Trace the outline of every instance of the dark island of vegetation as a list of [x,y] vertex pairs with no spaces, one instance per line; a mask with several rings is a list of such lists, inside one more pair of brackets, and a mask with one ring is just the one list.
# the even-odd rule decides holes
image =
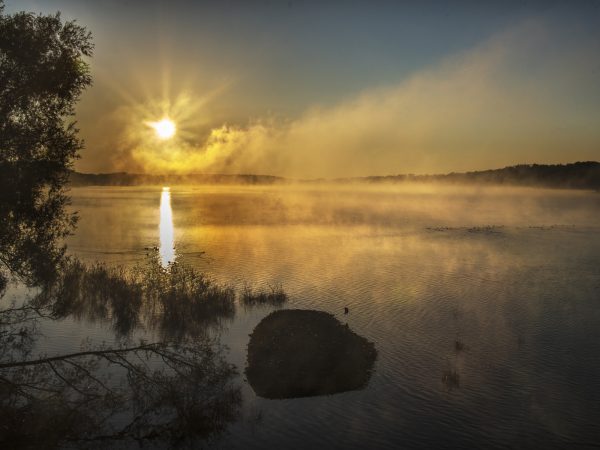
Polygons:
[[251,335],[248,347],[248,365],[246,371],[247,378],[254,391],[261,397],[273,399],[291,398],[333,394],[363,388],[369,381],[377,354],[374,344],[353,332],[329,313],[309,310],[280,310],[272,313],[258,324]]

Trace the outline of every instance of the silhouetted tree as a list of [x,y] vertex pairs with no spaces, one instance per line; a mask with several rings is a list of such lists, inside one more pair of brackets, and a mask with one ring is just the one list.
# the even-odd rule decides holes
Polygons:
[[0,0],[0,288],[6,284],[6,269],[28,284],[37,284],[52,279],[52,270],[65,252],[60,243],[61,239],[70,232],[75,222],[75,216],[66,210],[67,198],[64,194],[64,186],[73,162],[82,146],[73,119],[74,107],[82,92],[91,82],[88,66],[84,59],[92,53],[91,34],[73,21],[62,22],[60,14],[46,16],[23,12],[10,15],[5,14],[4,3]]
[[0,162],[44,163],[56,170],[68,168],[82,147],[74,122],[66,122],[74,113],[74,107],[84,89],[91,84],[89,69],[83,57],[91,56],[92,48],[91,35],[86,29],[72,21],[63,22],[59,13],[47,16],[24,12],[8,15],[4,14],[4,3],[0,1]]

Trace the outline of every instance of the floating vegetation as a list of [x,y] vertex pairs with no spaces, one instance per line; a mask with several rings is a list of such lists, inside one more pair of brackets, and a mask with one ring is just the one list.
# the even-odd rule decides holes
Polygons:
[[487,225],[485,226],[479,226],[471,227],[467,228],[467,231],[471,233],[480,233],[493,234],[500,233],[502,228],[505,226],[501,225]]
[[426,230],[431,231],[441,232],[450,231],[460,230],[462,228],[456,227],[451,227],[444,226],[440,227],[426,227]]
[[534,225],[527,227],[530,229],[543,230],[543,231],[559,229],[570,229],[575,228],[575,225],[561,224],[553,224],[551,225],[538,225],[532,226]]
[[[507,227],[503,225],[484,225],[482,226],[476,226],[468,227],[464,226],[458,227],[445,226],[425,227],[426,231],[440,232],[465,231],[471,233],[482,233],[499,234]],[[567,230],[576,228],[576,226],[572,224],[553,224],[549,225],[539,225],[519,226],[513,227],[516,229],[527,229],[547,231],[552,230]]]
[[273,285],[269,285],[268,289],[263,289],[255,290],[246,284],[241,294],[241,301],[244,306],[249,307],[262,305],[281,306],[289,299],[281,284]]
[[440,232],[461,231],[465,231],[471,233],[478,233],[499,234],[504,227],[506,226],[502,225],[483,225],[485,226],[462,227],[451,227],[447,226],[431,227],[424,228],[429,231]]
[[364,388],[369,381],[377,355],[374,344],[351,331],[348,326],[341,323],[332,315],[325,312],[309,310],[280,310],[272,313],[258,324],[251,335],[248,347],[248,364],[245,372],[248,380],[257,395],[266,398],[291,398],[332,394]]

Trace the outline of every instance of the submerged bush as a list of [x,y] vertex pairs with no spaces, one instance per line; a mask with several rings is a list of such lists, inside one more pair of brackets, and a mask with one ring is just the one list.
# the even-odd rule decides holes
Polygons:
[[70,315],[91,320],[111,319],[115,331],[122,335],[128,334],[142,323],[160,331],[165,336],[171,338],[191,333],[196,334],[203,333],[207,326],[219,325],[223,319],[232,318],[235,313],[235,293],[233,289],[216,284],[202,273],[189,266],[175,263],[163,268],[157,258],[151,258],[144,264],[139,264],[131,268],[109,266],[102,263],[87,265],[74,258],[69,258],[64,263],[54,284],[42,292],[37,300],[37,305],[49,309],[53,317],[58,318]]
[[279,306],[283,305],[288,299],[288,297],[281,284],[273,286],[269,286],[268,290],[263,289],[255,290],[247,285],[244,288],[241,295],[241,301],[243,305],[247,307],[250,306],[264,305]]
[[353,332],[348,326],[341,323],[332,315],[326,312],[309,310],[280,310],[271,313],[256,326],[250,337],[248,348],[246,376],[256,394],[265,398],[276,399],[326,395],[364,388],[370,379],[377,356],[377,352],[373,343]]

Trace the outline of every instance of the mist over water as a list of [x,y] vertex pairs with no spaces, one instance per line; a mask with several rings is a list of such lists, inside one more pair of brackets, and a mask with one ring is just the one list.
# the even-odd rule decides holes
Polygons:
[[600,126],[598,2],[420,3],[384,2],[374,8],[367,2],[153,2],[146,8],[132,2],[0,0],[0,449],[159,449],[182,448],[266,449],[600,449]]
[[[174,236],[174,259],[194,265],[218,282],[240,287],[282,284],[290,298],[289,307],[314,309],[330,312],[377,346],[378,356],[372,377],[366,389],[332,396],[282,401],[261,400],[241,377],[245,418],[234,425],[224,444],[228,447],[408,447],[428,445],[436,447],[563,447],[576,442],[591,443],[600,441],[595,419],[600,415],[600,339],[600,316],[597,301],[600,284],[600,197],[594,192],[515,188],[419,186],[361,186],[218,187],[214,186],[161,188],[73,188],[73,207],[81,212],[78,231],[68,242],[70,251],[81,257],[131,265],[145,257],[145,248],[171,249],[170,238]],[[272,309],[267,307],[239,314],[222,335],[232,363],[245,368],[248,335]],[[163,236],[163,212],[170,193],[173,229]],[[261,410],[261,423],[248,419]],[[158,234],[157,213],[160,209],[161,228]]]

